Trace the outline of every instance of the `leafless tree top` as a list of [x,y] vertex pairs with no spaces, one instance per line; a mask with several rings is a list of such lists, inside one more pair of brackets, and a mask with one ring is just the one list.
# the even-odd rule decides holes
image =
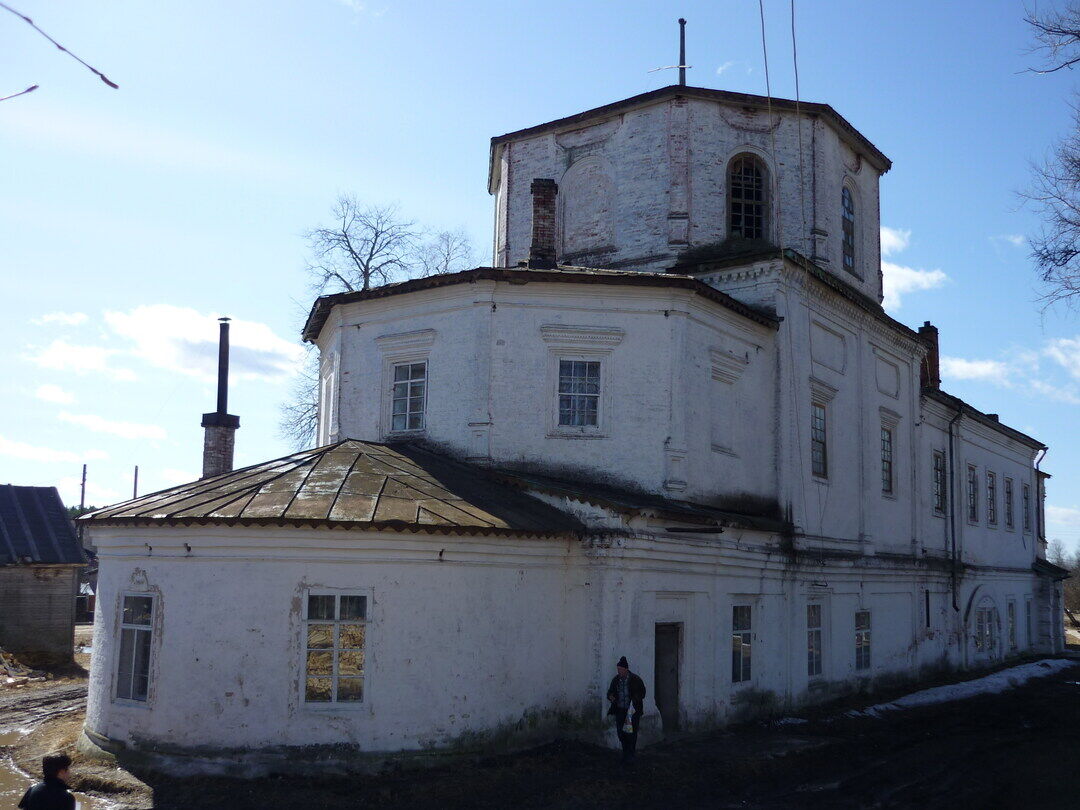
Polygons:
[[1080,61],[1080,4],[1074,0],[1066,5],[1064,9],[1039,16],[1033,10],[1027,13],[1025,20],[1034,29],[1036,44],[1035,51],[1043,53],[1046,58],[1045,66],[1032,69],[1041,73],[1050,73],[1065,69],[1070,69]]

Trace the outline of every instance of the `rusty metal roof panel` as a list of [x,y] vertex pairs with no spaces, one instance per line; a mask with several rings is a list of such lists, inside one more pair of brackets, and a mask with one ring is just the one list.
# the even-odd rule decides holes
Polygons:
[[431,531],[446,530],[507,534],[573,535],[585,529],[576,518],[494,478],[481,469],[411,445],[387,445],[346,439],[338,443],[184,485],[97,511],[81,519],[92,525],[150,524],[165,525],[220,523],[242,525],[281,523],[316,526],[324,524]]

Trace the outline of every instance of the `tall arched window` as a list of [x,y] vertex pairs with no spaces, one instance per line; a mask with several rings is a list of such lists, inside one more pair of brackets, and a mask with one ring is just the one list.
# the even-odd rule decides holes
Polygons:
[[766,239],[768,220],[768,192],[767,171],[761,160],[752,155],[740,155],[731,162],[729,170],[729,236],[748,239]]
[[844,186],[842,190],[842,258],[843,268],[852,274],[856,274],[855,265],[855,207],[852,193],[848,187]]

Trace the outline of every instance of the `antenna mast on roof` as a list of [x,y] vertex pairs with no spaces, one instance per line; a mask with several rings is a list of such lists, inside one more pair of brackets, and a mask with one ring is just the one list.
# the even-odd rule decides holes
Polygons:
[[678,64],[660,67],[649,70],[648,72],[656,72],[662,70],[677,68],[679,69],[679,86],[686,86],[686,69],[693,66],[686,64],[685,49],[685,30],[686,20],[680,17],[678,21],[680,28],[680,51]]

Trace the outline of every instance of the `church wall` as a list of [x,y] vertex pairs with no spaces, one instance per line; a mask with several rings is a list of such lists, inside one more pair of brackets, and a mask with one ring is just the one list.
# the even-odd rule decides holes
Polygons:
[[[767,165],[771,178],[771,239],[800,251],[879,301],[879,173],[842,141],[837,132],[820,119],[804,116],[800,124],[793,114],[728,106],[701,99],[673,98],[566,132],[550,132],[507,143],[501,156],[496,201],[497,215],[496,260],[510,266],[527,259],[531,237],[532,202],[529,186],[534,177],[551,177],[559,184],[559,260],[569,264],[661,271],[674,264],[683,249],[723,242],[728,230],[727,172],[730,161],[740,153],[753,153]],[[841,190],[845,182],[853,192],[856,214],[856,276],[842,269]]]

